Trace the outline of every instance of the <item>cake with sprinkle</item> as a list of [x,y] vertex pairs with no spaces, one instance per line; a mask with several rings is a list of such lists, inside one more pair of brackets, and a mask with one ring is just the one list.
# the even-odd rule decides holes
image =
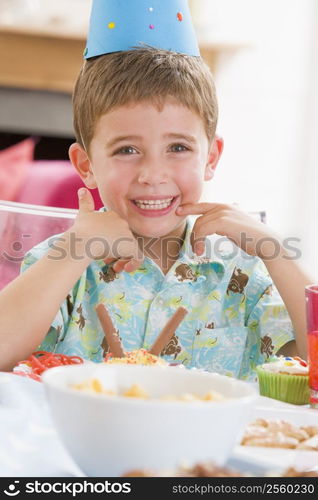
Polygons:
[[273,356],[264,364],[257,366],[256,370],[258,378],[260,395],[272,398],[289,403],[299,405],[309,404],[309,380],[308,365],[306,361],[297,356],[293,357]]

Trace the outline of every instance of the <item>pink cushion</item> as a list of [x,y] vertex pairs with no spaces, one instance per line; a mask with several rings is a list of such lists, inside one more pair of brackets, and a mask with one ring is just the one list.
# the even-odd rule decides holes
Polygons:
[[19,143],[0,151],[0,199],[14,201],[18,195],[19,192],[27,177],[32,164],[35,145],[34,139],[30,138]]
[[[42,160],[40,161],[34,161],[30,170],[28,178],[20,192],[16,201],[33,204],[65,208],[78,208],[78,203],[77,190],[84,185],[76,171],[69,161],[64,161]],[[98,193],[97,188],[91,191],[95,201],[95,208],[98,209],[103,205]]]

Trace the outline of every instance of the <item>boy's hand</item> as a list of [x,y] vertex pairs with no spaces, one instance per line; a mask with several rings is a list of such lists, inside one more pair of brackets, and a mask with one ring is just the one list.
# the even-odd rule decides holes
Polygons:
[[78,191],[79,201],[79,211],[74,224],[68,232],[74,233],[86,258],[93,260],[103,259],[107,264],[116,261],[113,267],[116,272],[124,271],[131,272],[139,268],[143,261],[143,256],[138,246],[138,242],[130,230],[127,222],[123,219],[114,211],[102,212],[95,212],[95,207],[94,200],[88,189],[82,188]]
[[179,206],[176,212],[178,216],[196,215],[203,214],[196,221],[193,227],[191,238],[191,242],[193,250],[197,255],[202,255],[205,250],[205,245],[204,240],[207,235],[217,234],[226,237],[231,240],[243,250],[250,255],[258,256],[263,259],[273,255],[277,252],[277,248],[281,248],[280,242],[271,230],[264,224],[232,205],[213,203],[200,203],[196,204],[187,204]]

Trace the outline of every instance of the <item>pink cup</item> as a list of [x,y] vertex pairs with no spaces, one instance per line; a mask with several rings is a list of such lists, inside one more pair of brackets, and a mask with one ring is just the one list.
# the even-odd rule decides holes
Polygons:
[[318,408],[318,285],[313,284],[305,287],[306,307],[307,329],[308,352],[309,374],[310,398],[310,405],[314,408]]

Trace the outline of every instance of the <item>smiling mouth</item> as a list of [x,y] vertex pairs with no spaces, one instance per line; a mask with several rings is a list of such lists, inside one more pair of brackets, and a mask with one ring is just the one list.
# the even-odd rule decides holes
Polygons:
[[163,210],[169,208],[174,202],[176,198],[177,197],[171,197],[167,198],[163,198],[159,200],[132,200],[135,205],[139,208],[145,210],[154,211],[159,210]]

